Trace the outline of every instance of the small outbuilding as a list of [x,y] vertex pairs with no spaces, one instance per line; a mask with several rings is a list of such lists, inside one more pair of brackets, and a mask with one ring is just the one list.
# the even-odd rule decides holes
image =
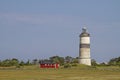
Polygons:
[[59,68],[59,63],[54,63],[53,61],[49,60],[42,60],[38,63],[40,64],[40,68]]

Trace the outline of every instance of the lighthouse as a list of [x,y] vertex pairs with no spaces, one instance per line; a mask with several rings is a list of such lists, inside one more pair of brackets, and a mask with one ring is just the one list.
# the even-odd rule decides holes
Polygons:
[[82,32],[79,37],[80,37],[79,50],[79,64],[83,64],[91,66],[91,62],[90,53],[90,35],[87,31],[86,27],[84,27],[83,29],[82,27]]

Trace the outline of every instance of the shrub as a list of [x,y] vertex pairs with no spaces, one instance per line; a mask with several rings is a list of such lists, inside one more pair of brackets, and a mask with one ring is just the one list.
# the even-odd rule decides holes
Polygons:
[[73,64],[71,65],[75,67],[79,65],[77,63],[73,63]]
[[71,68],[71,64],[67,63],[65,65],[64,63],[64,68]]

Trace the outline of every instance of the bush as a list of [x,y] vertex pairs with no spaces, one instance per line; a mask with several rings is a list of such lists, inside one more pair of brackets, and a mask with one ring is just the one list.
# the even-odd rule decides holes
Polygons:
[[71,64],[67,63],[68,64],[64,64],[64,68],[71,68]]
[[75,67],[79,65],[77,63],[73,63],[73,64],[71,65]]
[[20,69],[20,65],[16,65],[17,70],[19,67]]

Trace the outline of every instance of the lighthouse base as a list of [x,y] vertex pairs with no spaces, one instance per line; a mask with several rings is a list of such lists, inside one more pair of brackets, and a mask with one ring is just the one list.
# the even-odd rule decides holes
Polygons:
[[79,64],[83,64],[91,66],[91,59],[79,59]]

